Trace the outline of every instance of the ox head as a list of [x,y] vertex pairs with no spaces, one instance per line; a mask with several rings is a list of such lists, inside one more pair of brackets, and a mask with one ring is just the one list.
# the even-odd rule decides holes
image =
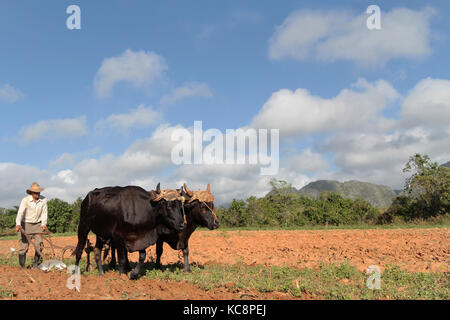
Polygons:
[[163,190],[160,189],[160,183],[158,183],[156,190],[152,190],[148,193],[150,193],[152,205],[158,208],[163,224],[168,228],[175,231],[180,232],[185,228],[184,209],[183,207],[184,199],[176,190],[169,190],[171,189]]
[[205,227],[211,230],[217,229],[219,227],[219,223],[216,215],[214,211],[214,197],[210,191],[210,185],[208,184],[206,190],[191,191],[185,183],[181,189],[181,194],[186,200],[184,206],[186,210],[187,216],[200,226]]

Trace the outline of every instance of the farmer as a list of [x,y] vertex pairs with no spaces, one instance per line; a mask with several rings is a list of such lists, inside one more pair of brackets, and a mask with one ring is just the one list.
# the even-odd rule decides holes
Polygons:
[[19,257],[19,263],[22,268],[25,268],[26,255],[29,245],[27,238],[20,231],[20,226],[22,226],[23,230],[28,234],[30,239],[35,242],[35,246],[40,252],[35,252],[34,261],[34,267],[37,267],[43,248],[43,243],[41,233],[47,230],[46,224],[47,224],[47,199],[39,194],[44,190],[37,182],[34,182],[29,189],[25,191],[29,195],[22,199],[17,215],[15,231],[19,232],[19,247],[18,251]]

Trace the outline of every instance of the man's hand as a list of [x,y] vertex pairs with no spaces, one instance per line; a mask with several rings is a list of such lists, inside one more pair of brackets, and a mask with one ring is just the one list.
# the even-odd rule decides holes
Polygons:
[[46,232],[47,231],[47,227],[45,226],[43,226],[41,227],[43,232]]
[[15,227],[15,231],[18,232],[20,231],[20,227],[22,227],[18,225]]

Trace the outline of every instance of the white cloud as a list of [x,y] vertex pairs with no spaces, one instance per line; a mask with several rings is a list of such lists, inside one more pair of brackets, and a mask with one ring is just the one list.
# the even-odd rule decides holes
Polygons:
[[432,160],[441,163],[450,160],[450,151],[447,149],[450,144],[450,130],[435,132],[430,128],[425,129],[417,127],[412,129],[405,129],[399,128],[393,133],[383,133],[339,135],[330,137],[323,146],[324,150],[334,153],[335,159],[334,161],[340,170],[334,172],[338,176],[352,177],[361,180],[388,185],[398,188],[403,186],[404,176],[401,171],[411,155],[417,153],[428,154]]
[[2,101],[8,103],[13,103],[23,98],[23,94],[20,90],[15,88],[8,84],[4,84],[0,89],[0,101]]
[[57,159],[50,162],[50,167],[59,167],[68,165],[72,165],[75,163],[76,159],[76,155],[74,154],[69,153],[65,152],[59,157]]
[[[204,189],[209,182],[218,204],[228,203],[234,198],[244,199],[252,195],[263,196],[270,190],[269,182],[271,178],[286,180],[298,189],[316,179],[333,179],[343,181],[354,179],[387,185],[396,188],[402,188],[405,177],[402,173],[402,169],[410,156],[416,153],[428,154],[432,160],[441,163],[450,160],[450,120],[447,101],[448,81],[440,79],[423,79],[399,101],[400,111],[398,120],[392,120],[389,126],[370,126],[373,117],[382,123],[384,119],[379,111],[385,109],[386,102],[399,97],[398,93],[388,84],[383,81],[371,83],[361,80],[354,90],[343,89],[337,97],[328,99],[302,94],[300,101],[306,99],[312,108],[304,110],[321,115],[326,114],[325,106],[341,110],[333,113],[336,124],[329,120],[306,127],[302,126],[292,127],[292,133],[300,133],[309,138],[315,133],[330,133],[321,140],[309,140],[314,144],[297,153],[284,155],[284,165],[276,176],[261,176],[259,165],[187,165],[175,166],[171,160],[172,149],[178,142],[171,141],[172,133],[178,129],[185,129],[192,133],[192,127],[187,128],[166,124],[158,126],[150,137],[136,141],[120,154],[86,155],[76,155],[84,159],[67,168],[50,167],[48,171],[34,167],[10,163],[0,163],[0,181],[7,181],[0,188],[0,206],[7,207],[18,203],[24,195],[25,189],[35,180],[46,188],[44,195],[50,198],[58,197],[69,202],[97,187],[121,185],[139,185],[147,189],[154,188],[159,181],[164,188],[180,187],[185,181],[192,189]],[[63,165],[72,161],[72,154],[64,154],[52,163]],[[298,116],[292,110],[286,109],[292,119]],[[432,115],[421,114],[419,110],[430,111]],[[292,99],[294,93],[290,92],[286,100]],[[326,160],[329,156],[333,159],[331,164]],[[356,110],[359,103],[363,112]],[[364,102],[366,98],[376,102]],[[291,125],[286,117],[286,126]],[[347,116],[352,120],[341,120]],[[300,138],[296,143],[304,142]]]
[[313,152],[308,148],[302,152],[291,157],[289,161],[290,165],[289,168],[298,172],[315,172],[319,171],[320,172],[325,171],[329,167],[328,163],[320,153]]
[[18,138],[19,142],[26,144],[44,139],[48,140],[69,139],[77,138],[87,134],[86,118],[83,115],[82,117],[70,119],[57,119],[40,121],[32,125],[22,128],[19,133]]
[[427,78],[419,82],[410,92],[404,102],[401,114],[402,121],[405,126],[421,125],[438,126],[450,126],[450,81],[448,80]]
[[0,163],[0,181],[4,181],[0,186],[0,207],[8,208],[20,204],[21,199],[26,196],[26,189],[29,188],[34,181],[38,181],[42,186],[46,186],[47,177],[47,173],[44,171],[36,167],[11,163]]
[[211,190],[215,197],[217,204],[223,204],[231,202],[232,198],[241,199],[245,199],[251,196],[262,197],[270,191],[270,186],[269,181],[273,178],[289,181],[295,188],[300,188],[307,184],[310,180],[304,173],[281,169],[276,176],[266,176],[260,175],[260,165],[250,165],[246,164],[242,165],[212,164],[214,165],[184,165],[178,168],[173,175],[172,180],[176,181],[175,185],[182,185],[185,181],[192,190],[205,189],[207,184],[211,184]]
[[197,96],[204,97],[210,97],[213,95],[212,91],[208,85],[203,83],[192,82],[194,83],[189,83],[181,87],[175,89],[170,93],[162,97],[159,104],[171,104],[175,103],[180,100],[187,97]]
[[361,78],[353,85],[353,89],[344,89],[335,98],[327,99],[312,95],[308,90],[300,88],[294,91],[283,89],[275,92],[265,104],[253,120],[251,126],[262,128],[279,128],[281,136],[301,135],[339,130],[359,130],[368,126],[385,126],[390,122],[382,117],[381,112],[400,96],[388,82],[381,80],[370,83]]
[[132,110],[128,113],[118,114],[113,114],[109,116],[105,119],[99,121],[95,126],[96,131],[116,131],[123,134],[129,132],[127,131],[133,128],[147,128],[152,126],[156,124],[161,120],[162,116],[159,112],[150,107],[146,107],[143,105],[141,105],[137,108]]
[[262,21],[264,17],[262,13],[254,11],[238,10],[226,15],[223,19],[215,21],[203,26],[200,32],[196,36],[196,41],[201,41],[209,39],[216,35],[224,32],[225,31],[229,31],[234,29],[240,27],[247,25],[254,25]]
[[59,179],[64,183],[67,185],[72,185],[76,183],[76,178],[73,173],[72,170],[66,169],[68,170],[63,170],[58,172],[57,175],[52,177],[53,180],[58,179]]
[[450,81],[446,80],[428,78],[418,82],[416,86],[411,90],[403,100],[401,106],[400,117],[389,130],[382,130],[370,132],[366,130],[350,133],[336,133],[328,138],[322,146],[322,151],[334,153],[335,162],[343,175],[398,187],[402,187],[404,180],[404,175],[400,173],[410,156],[416,153],[428,154],[432,160],[441,163],[448,161],[450,157],[450,151],[448,147],[450,143]]
[[400,58],[417,59],[425,57],[431,53],[430,43],[430,20],[435,10],[428,7],[418,11],[405,8],[395,8],[388,12],[381,12],[381,30],[369,30],[365,24],[369,16],[365,12],[357,15],[347,11],[336,11],[330,10],[325,12],[308,10],[295,11],[288,16],[281,25],[276,27],[275,32],[270,40],[269,57],[273,59],[291,58],[297,60],[316,59],[322,61],[347,60],[356,62],[361,65],[372,66],[382,65],[392,59]]
[[94,80],[94,85],[97,95],[102,98],[110,96],[112,93],[113,87],[118,83],[125,82],[139,88],[144,88],[151,84],[156,80],[162,77],[164,72],[167,68],[164,58],[153,52],[148,52],[142,51],[134,52],[129,49],[127,49],[122,55],[105,59],[97,73]]

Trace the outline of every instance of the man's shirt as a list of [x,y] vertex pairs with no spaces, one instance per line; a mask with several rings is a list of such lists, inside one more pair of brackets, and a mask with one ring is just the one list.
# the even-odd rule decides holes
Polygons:
[[47,222],[48,209],[47,208],[47,199],[41,195],[36,203],[33,201],[33,197],[30,195],[22,199],[17,215],[16,220],[16,225],[21,225],[22,220],[28,223],[38,223],[40,222],[42,226],[46,226]]

